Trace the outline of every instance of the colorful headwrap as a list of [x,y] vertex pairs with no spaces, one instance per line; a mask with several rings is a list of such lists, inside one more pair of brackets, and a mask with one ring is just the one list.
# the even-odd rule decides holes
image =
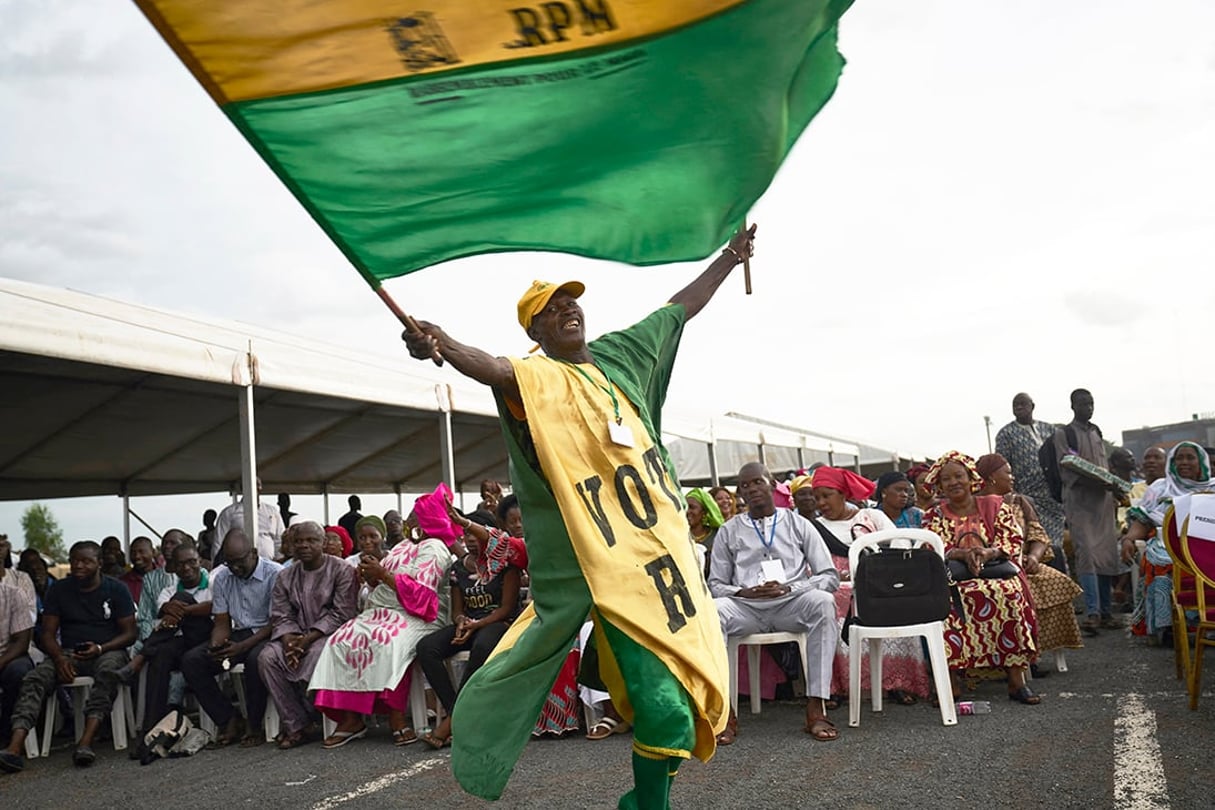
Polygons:
[[323,530],[327,533],[332,533],[338,536],[342,545],[342,557],[349,557],[353,551],[353,542],[349,534],[344,527],[338,526],[326,526]]
[[844,494],[847,499],[856,501],[868,499],[875,491],[875,483],[864,477],[845,469],[825,466],[817,469],[814,474],[813,486],[834,489]]
[[700,504],[704,512],[703,525],[707,528],[714,529],[723,525],[724,519],[719,506],[711,495],[700,487],[688,492],[686,497],[689,501],[694,500]]
[[990,453],[979,457],[976,463],[976,468],[979,474],[983,479],[987,479],[1008,464],[1007,458],[998,453]]
[[792,494],[788,483],[782,482],[777,484],[773,488],[773,495],[774,505],[779,508],[793,508],[793,503]]
[[897,483],[910,481],[907,475],[898,471],[891,471],[882,474],[877,481],[874,495],[874,499],[879,505],[881,504],[884,490]]
[[413,511],[419,527],[425,536],[440,539],[450,548],[464,533],[450,519],[446,505],[452,501],[452,492],[445,483],[440,483],[434,492],[419,497],[415,503]]
[[795,477],[789,484],[790,494],[795,495],[799,489],[808,486],[813,486],[813,474],[808,474]]
[[931,469],[931,465],[926,463],[920,463],[912,466],[906,473],[907,479],[914,484],[918,482],[920,478],[924,475]]
[[[1203,447],[1193,441],[1181,441],[1168,452],[1166,466],[1166,475],[1151,484],[1137,506],[1131,508],[1128,512],[1127,517],[1155,527],[1162,526],[1168,508],[1176,498],[1193,493],[1215,490],[1215,480],[1211,480],[1211,465],[1209,455]],[[1197,480],[1184,479],[1176,471],[1175,454],[1183,447],[1189,447],[1198,454],[1201,478]]]
[[965,468],[970,479],[972,492],[977,492],[982,488],[983,479],[977,469],[974,459],[967,455],[956,450],[952,450],[939,457],[929,470],[924,479],[924,484],[931,489],[935,489],[941,472],[945,464],[952,462],[958,463]]
[[365,525],[370,525],[376,528],[382,538],[386,538],[387,534],[386,525],[382,518],[376,515],[366,515],[357,521],[355,527],[355,536],[359,535],[359,530]]

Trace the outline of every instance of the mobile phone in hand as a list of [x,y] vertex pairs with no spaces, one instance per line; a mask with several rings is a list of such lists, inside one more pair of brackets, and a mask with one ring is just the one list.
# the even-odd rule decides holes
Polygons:
[[73,647],[75,654],[87,654],[92,648],[92,642],[81,642]]

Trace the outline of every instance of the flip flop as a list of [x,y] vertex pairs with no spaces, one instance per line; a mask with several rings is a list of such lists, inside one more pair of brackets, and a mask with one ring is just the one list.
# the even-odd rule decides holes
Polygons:
[[445,737],[439,737],[430,732],[420,738],[427,746],[433,750],[439,750],[451,745],[452,737],[450,734]]
[[23,770],[25,766],[25,762],[22,756],[4,751],[0,751],[0,771],[7,773],[17,773]]
[[361,738],[365,736],[368,728],[364,726],[357,731],[349,732],[335,731],[330,737],[325,739],[322,744],[323,748],[330,750],[342,747],[350,742]]
[[824,742],[838,740],[838,731],[834,723],[825,717],[815,717],[810,719],[808,725],[804,727],[804,731],[812,736],[815,740]]
[[1009,693],[1009,700],[1028,705],[1038,705],[1041,701],[1041,697],[1033,692],[1028,686],[1024,686],[1017,690]]
[[902,690],[895,689],[887,691],[887,696],[889,700],[900,705],[908,706],[915,705],[918,701],[917,697],[913,694]]
[[248,733],[240,739],[239,747],[247,749],[259,746],[266,742],[264,733],[259,732],[257,733]]
[[590,729],[585,737],[589,740],[601,740],[616,734],[626,733],[631,730],[631,726],[627,722],[610,717],[605,716]]
[[90,746],[78,746],[73,753],[73,763],[78,767],[88,767],[92,765],[96,759],[96,755]]
[[409,727],[406,727],[392,731],[393,742],[395,746],[405,746],[417,742],[419,738],[413,728]]

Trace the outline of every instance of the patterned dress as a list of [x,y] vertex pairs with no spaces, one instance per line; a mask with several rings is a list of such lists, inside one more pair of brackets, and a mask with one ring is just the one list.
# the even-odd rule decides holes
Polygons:
[[996,437],[995,450],[1008,461],[1015,479],[1016,491],[1027,496],[1033,500],[1040,521],[1057,553],[1062,549],[1065,520],[1062,504],[1051,496],[1038,459],[1038,452],[1044,441],[1053,437],[1055,428],[1053,424],[1035,420],[1029,427],[1013,421],[1001,428]]
[[[1027,581],[1022,572],[1015,577],[1004,579],[969,579],[958,583],[966,613],[965,624],[953,611],[947,620],[945,634],[951,669],[1026,667],[1037,659],[1037,622]],[[1013,507],[1003,502],[999,495],[975,496],[979,508],[974,515],[956,516],[945,502],[939,503],[925,514],[923,527],[941,536],[947,552],[961,547],[962,538],[972,532],[984,541],[985,546],[1001,548],[1012,560],[1019,560],[1023,538]],[[992,517],[984,520],[984,511]]]
[[367,606],[360,614],[337,629],[328,639],[309,685],[309,690],[317,690],[315,704],[329,714],[348,710],[364,714],[383,713],[387,710],[404,711],[407,704],[409,681],[407,675],[413,662],[417,643],[429,633],[450,623],[450,590],[444,586],[453,557],[442,541],[430,538],[417,543],[403,542],[393,548],[380,564],[395,577],[395,588],[381,583],[370,594]]

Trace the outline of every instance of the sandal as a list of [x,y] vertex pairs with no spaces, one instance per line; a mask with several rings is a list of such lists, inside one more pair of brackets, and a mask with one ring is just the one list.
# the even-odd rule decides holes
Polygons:
[[396,746],[405,746],[417,742],[419,738],[412,727],[407,726],[392,731],[393,744]]
[[815,717],[810,719],[807,726],[805,726],[804,731],[809,734],[817,741],[833,741],[838,739],[839,734],[835,724],[826,717]]
[[733,744],[738,736],[738,721],[737,717],[732,708],[726,726],[722,733],[718,734],[716,738],[716,743],[719,747]]
[[[329,737],[324,740],[322,744],[323,748],[330,750],[339,748],[353,741],[361,738],[365,736],[367,732],[367,728],[365,725],[358,730],[348,732],[340,731],[336,731]],[[283,748],[282,743],[279,748]]]
[[841,694],[832,694],[825,702],[825,706],[827,710],[838,709],[846,700],[846,696]]
[[73,753],[73,762],[76,767],[88,767],[92,765],[96,759],[96,755],[90,746],[78,746]]
[[247,749],[259,746],[266,742],[264,733],[259,731],[247,733],[240,739],[239,747]]
[[1041,697],[1033,692],[1028,686],[1022,686],[1021,688],[1009,693],[1009,700],[1028,705],[1038,705],[1041,701]]
[[913,694],[900,689],[893,689],[888,691],[887,696],[889,700],[900,705],[908,706],[915,705],[918,701],[917,697]]
[[439,737],[433,734],[433,732],[428,732],[420,738],[427,746],[433,750],[438,750],[450,746],[453,738],[450,734],[445,737]]
[[626,733],[631,730],[631,725],[622,720],[606,716],[589,729],[585,739],[592,740],[601,740],[616,734]]

